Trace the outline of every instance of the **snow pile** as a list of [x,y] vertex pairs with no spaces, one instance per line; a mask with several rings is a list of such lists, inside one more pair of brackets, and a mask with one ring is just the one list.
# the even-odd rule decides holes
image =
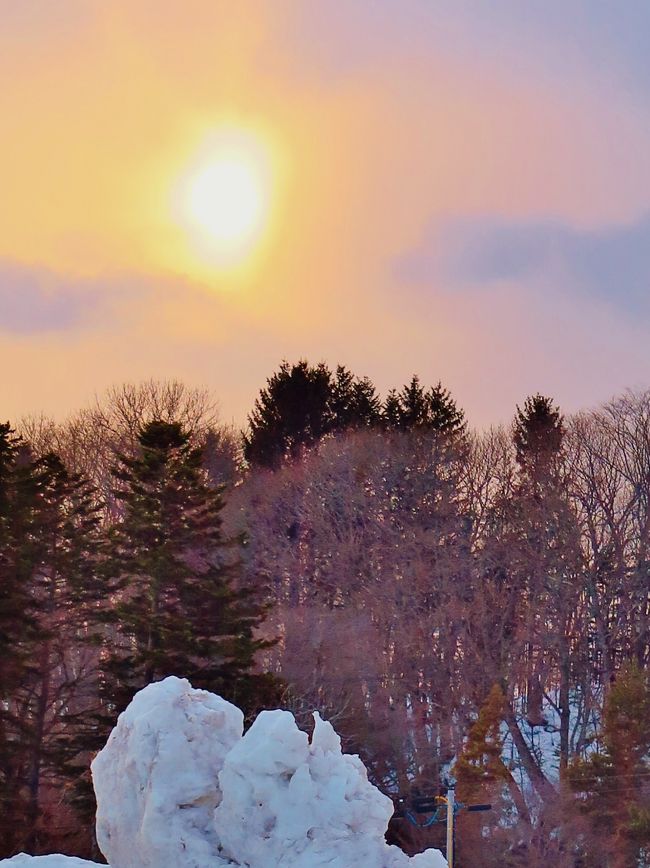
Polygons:
[[229,753],[219,777],[223,799],[215,814],[215,823],[224,851],[234,862],[252,868],[299,868],[367,866],[374,868],[399,868],[410,865],[426,867],[446,864],[437,853],[430,852],[411,860],[399,848],[387,846],[383,835],[393,811],[392,801],[368,782],[365,768],[358,757],[342,754],[340,740],[332,726],[315,715],[315,728],[310,745],[307,735],[298,729],[292,714],[284,711],[268,711],[261,713],[243,738]]
[[[6,860],[0,860],[0,865],[24,867],[25,868],[95,868],[100,864],[73,857],[58,855],[50,855],[33,857],[23,853]],[[107,866],[100,866],[98,868],[107,868]]]
[[91,767],[97,800],[96,832],[98,845],[110,864],[118,868],[178,868],[182,866],[219,866],[231,864],[219,858],[219,842],[213,822],[214,811],[221,797],[217,779],[227,753],[242,739],[243,715],[238,708],[209,692],[192,689],[186,680],[168,678],[163,681],[149,685],[137,694],[120,718],[106,745],[93,762]]
[[[407,868],[443,868],[447,863],[436,849],[411,858],[384,842],[384,832],[393,810],[391,801],[368,782],[365,768],[358,757],[343,754],[336,731],[316,714],[312,739],[299,730],[291,713],[283,711],[262,712],[243,738],[243,715],[235,706],[205,691],[194,690],[186,680],[172,677],[141,690],[120,718],[107,743],[91,765],[97,800],[97,840],[112,868],[217,868],[234,865],[243,868]],[[0,864],[39,868],[82,868],[96,864],[64,856],[28,857],[22,854]]]

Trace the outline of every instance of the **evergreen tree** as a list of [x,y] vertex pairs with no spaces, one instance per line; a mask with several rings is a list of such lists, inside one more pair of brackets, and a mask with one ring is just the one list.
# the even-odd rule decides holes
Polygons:
[[424,390],[420,383],[418,375],[414,375],[409,384],[405,385],[399,395],[400,408],[399,417],[399,426],[404,429],[412,429],[426,426],[429,421],[429,403]]
[[502,760],[503,744],[503,736],[501,729],[506,710],[506,699],[500,686],[495,683],[479,712],[478,718],[471,727],[464,747],[454,767],[459,799],[463,802],[469,802],[490,794],[493,784],[510,780],[510,773]]
[[291,366],[285,361],[281,364],[280,370],[267,381],[267,387],[262,389],[249,418],[249,431],[244,437],[244,456],[249,463],[259,466],[276,467],[287,457],[295,457],[303,447],[309,447],[328,434],[361,427],[376,425],[380,422],[380,403],[373,384],[368,378],[358,379],[345,366],[338,366],[334,375],[324,363],[311,367],[307,361],[303,360]]
[[457,781],[456,794],[461,803],[489,803],[493,806],[490,814],[464,814],[459,817],[459,859],[464,864],[493,864],[486,858],[484,833],[486,824],[493,828],[495,823],[494,817],[508,811],[511,799],[520,817],[526,823],[530,823],[530,816],[523,796],[503,758],[504,733],[502,728],[508,708],[507,699],[501,686],[494,684],[479,711],[478,717],[471,727],[465,744],[452,771]]
[[115,495],[123,507],[123,520],[110,531],[109,585],[116,604],[111,616],[113,635],[106,649],[105,694],[116,712],[122,710],[140,687],[171,674],[187,677],[195,687],[211,690],[250,710],[273,699],[276,686],[271,677],[253,673],[256,652],[272,644],[253,636],[266,611],[249,590],[236,586],[237,564],[231,553],[236,540],[225,541],[221,530],[222,490],[209,487],[202,466],[202,450],[191,446],[188,435],[178,424],[154,421],[145,426],[139,435],[140,453],[133,458],[123,457],[115,473],[117,485]]
[[463,433],[465,426],[464,413],[456,404],[449,391],[440,383],[426,391],[422,386],[418,376],[414,375],[409,383],[398,393],[394,389],[389,393],[382,409],[383,426],[389,429],[408,430],[428,430],[446,435],[457,435]]
[[31,485],[19,465],[19,457],[25,446],[9,424],[0,424],[0,843],[0,857],[11,855],[16,839],[16,819],[26,811],[26,790],[22,787],[23,779],[22,733],[13,702],[16,691],[27,681],[31,668],[31,651],[39,636],[36,606],[31,595],[31,575],[29,554],[35,486]]
[[48,454],[34,461],[27,447],[12,437],[9,426],[1,426],[0,451],[3,457],[0,487],[0,586],[2,593],[0,634],[6,644],[0,665],[0,804],[0,837],[8,851],[26,847],[32,850],[37,847],[43,776],[56,777],[62,768],[64,753],[58,738],[67,728],[67,713],[90,678],[76,647],[81,629],[80,601],[89,580],[95,549],[92,538],[98,525],[90,488],[80,477],[69,475],[56,455]]
[[631,662],[622,667],[609,691],[605,704],[601,737],[602,751],[591,753],[584,759],[574,761],[568,768],[568,782],[574,793],[579,794],[579,808],[589,819],[598,852],[606,851],[609,855],[607,863],[615,868],[636,868],[642,855],[647,855],[650,845],[650,797],[646,789],[650,772],[650,686],[647,673]]
[[564,436],[563,418],[551,398],[537,394],[526,399],[523,408],[518,407],[513,425],[513,440],[516,452],[516,459],[522,473],[531,484],[542,485],[555,482],[557,478],[559,457],[561,453]]
[[543,695],[547,688],[546,681],[553,666],[557,674],[556,706],[560,716],[560,768],[566,768],[570,750],[570,693],[579,662],[586,665],[588,652],[584,642],[576,643],[572,630],[574,613],[579,603],[583,563],[578,522],[568,490],[563,470],[564,448],[564,428],[561,413],[551,398],[537,394],[527,398],[522,408],[518,407],[512,426],[512,439],[518,471],[513,492],[504,512],[510,525],[505,541],[512,579],[521,592],[527,621],[526,631],[529,641],[524,653],[527,658],[526,715],[530,726],[544,725]]
[[341,430],[353,426],[355,411],[353,401],[355,376],[344,366],[338,365],[331,383],[331,391],[328,402],[332,427]]
[[[284,457],[296,455],[301,446],[309,446],[331,430],[334,424],[331,409],[332,387],[332,374],[323,363],[313,368],[304,359],[291,366],[284,360],[279,371],[267,380],[267,387],[262,389],[249,418],[249,432],[244,438],[244,457],[252,464],[274,468]],[[342,394],[338,400],[345,399]]]
[[464,412],[458,408],[449,391],[439,382],[436,386],[431,388],[427,394],[428,410],[428,426],[434,431],[448,435],[456,435],[461,433],[465,427]]
[[375,427],[381,423],[381,403],[373,383],[368,377],[355,380],[352,388],[351,409],[351,425],[357,427]]
[[15,434],[9,423],[0,424],[0,739],[5,730],[8,713],[5,700],[12,695],[14,688],[23,681],[25,668],[29,661],[29,641],[38,634],[35,607],[31,594],[30,576],[26,575],[24,549],[29,543],[29,529],[33,523],[32,516],[35,501],[36,485],[21,466],[20,457],[25,455],[26,445]]
[[382,406],[381,415],[383,426],[391,431],[400,428],[401,414],[400,397],[395,389],[391,389],[388,394]]
[[355,377],[349,370],[342,366],[338,366],[333,380],[331,398],[329,403],[333,430],[342,431],[349,429],[378,425],[380,418],[380,403],[374,385],[370,379],[366,377],[361,379]]

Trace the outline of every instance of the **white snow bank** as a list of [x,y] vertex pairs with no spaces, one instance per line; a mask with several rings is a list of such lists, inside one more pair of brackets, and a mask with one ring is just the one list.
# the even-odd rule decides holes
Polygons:
[[[58,868],[85,868],[98,866],[100,864],[73,857],[58,855],[32,856],[22,853],[6,860],[0,860],[0,865],[5,866],[25,866],[25,868]],[[100,868],[107,868],[107,866],[101,864]]]
[[222,866],[230,863],[219,858],[219,843],[213,823],[214,810],[221,798],[217,777],[226,755],[243,736],[243,713],[235,706],[206,691],[192,689],[186,680],[168,678],[141,690],[120,717],[104,748],[93,761],[91,767],[97,800],[96,834],[100,850],[114,868],[179,868],[183,866]]
[[[107,743],[91,765],[97,801],[97,840],[112,868],[220,868],[225,865],[246,868],[434,868],[444,868],[446,862],[437,849],[410,858],[384,841],[384,833],[392,812],[392,802],[369,783],[365,768],[358,757],[343,754],[336,731],[316,714],[312,739],[299,730],[291,713],[283,711],[262,712],[243,738],[243,715],[235,706],[205,691],[194,690],[187,680],[170,677],[139,692],[120,718]],[[28,857],[22,855],[0,862],[0,866],[39,864],[34,868],[80,868],[96,864],[64,856]]]
[[358,757],[342,754],[340,740],[332,726],[315,715],[315,728],[310,745],[307,735],[298,729],[292,714],[285,711],[269,711],[261,713],[246,734],[229,753],[219,777],[223,799],[215,814],[215,824],[225,853],[234,863],[256,868],[305,868],[365,866],[376,868],[395,868],[415,864],[434,867],[445,863],[438,854],[431,851],[414,864],[400,849],[385,844],[384,833],[393,811],[392,801],[369,783],[365,768]]

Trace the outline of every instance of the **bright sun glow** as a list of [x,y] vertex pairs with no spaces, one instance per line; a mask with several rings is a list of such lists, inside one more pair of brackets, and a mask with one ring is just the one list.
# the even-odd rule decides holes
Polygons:
[[182,222],[190,231],[202,254],[219,264],[229,266],[240,263],[250,255],[266,225],[270,204],[270,180],[269,159],[260,142],[250,135],[235,131],[217,133],[204,147],[186,176],[182,185],[180,208]]
[[237,242],[253,233],[259,225],[263,211],[263,196],[260,183],[253,166],[236,157],[220,157],[212,164],[199,171],[190,186],[188,197],[189,213],[198,226],[210,234],[219,242],[228,243]]

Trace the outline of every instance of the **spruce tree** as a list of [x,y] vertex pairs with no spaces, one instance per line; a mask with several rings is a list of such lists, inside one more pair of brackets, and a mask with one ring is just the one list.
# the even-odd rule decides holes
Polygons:
[[31,572],[28,552],[31,545],[35,486],[29,484],[25,473],[19,468],[19,457],[24,446],[9,424],[0,424],[0,857],[12,855],[17,832],[16,821],[20,814],[25,813],[27,805],[23,773],[24,768],[23,737],[14,702],[16,691],[27,682],[31,668],[31,651],[39,636],[36,604],[31,595]]
[[343,430],[353,425],[355,421],[354,394],[354,386],[355,380],[354,376],[346,367],[338,365],[331,383],[331,390],[328,402],[329,412],[331,416],[331,425],[333,429]]
[[375,427],[381,424],[381,403],[375,387],[371,380],[366,376],[355,381],[352,388],[351,405],[351,427]]
[[567,777],[572,791],[580,796],[576,806],[589,819],[595,843],[594,853],[609,852],[611,861],[606,862],[617,868],[632,868],[640,864],[639,859],[650,849],[650,798],[647,792],[647,782],[650,775],[650,685],[647,673],[632,662],[623,665],[609,691],[605,704],[602,729],[599,736],[601,750],[592,750],[586,758],[574,761],[569,767]]
[[329,405],[333,431],[342,431],[378,425],[380,420],[380,402],[374,385],[368,377],[356,378],[345,366],[338,366],[332,382],[332,387]]
[[279,466],[284,459],[297,456],[302,448],[311,446],[327,435],[357,428],[379,425],[381,420],[380,403],[374,386],[368,378],[356,378],[346,367],[338,365],[334,375],[324,363],[312,367],[305,359],[293,365],[283,362],[279,371],[267,381],[267,387],[262,389],[249,418],[249,429],[244,438],[244,455],[249,464],[274,468]]
[[57,455],[49,454],[33,460],[27,445],[14,438],[8,426],[1,426],[0,437],[1,470],[0,475],[0,633],[3,645],[0,666],[0,837],[6,854],[18,848],[37,849],[43,778],[56,779],[63,766],[65,751],[59,739],[68,728],[68,713],[90,680],[76,647],[83,627],[80,601],[91,575],[95,549],[93,538],[97,523],[91,490],[82,478],[69,475]]
[[381,418],[384,429],[395,430],[400,427],[401,415],[400,399],[396,389],[390,389],[381,409]]
[[112,637],[106,648],[105,696],[116,713],[122,710],[140,687],[171,674],[188,678],[195,687],[211,690],[249,710],[272,700],[276,686],[272,678],[254,673],[256,652],[272,644],[253,635],[265,616],[265,607],[256,601],[251,590],[236,586],[238,564],[233,552],[237,540],[224,540],[221,517],[223,489],[209,487],[202,466],[202,449],[191,446],[189,435],[176,423],[152,421],[139,434],[139,453],[134,457],[123,457],[115,471],[117,499],[124,514],[110,534],[109,587],[116,605],[108,618],[112,623]]
[[267,380],[267,387],[262,389],[249,418],[249,432],[244,438],[244,457],[253,465],[275,467],[285,458],[297,455],[301,446],[308,446],[333,429],[334,421],[331,408],[332,394],[332,373],[323,363],[314,367],[302,360],[291,366],[285,360],[281,365],[279,371]]
[[505,550],[510,558],[512,579],[521,592],[526,618],[528,673],[526,718],[531,726],[544,725],[543,694],[549,689],[546,681],[551,664],[559,674],[555,703],[560,715],[560,769],[566,768],[570,751],[571,690],[579,662],[587,666],[587,649],[583,642],[579,648],[571,638],[573,616],[580,599],[581,573],[583,566],[578,519],[568,490],[564,468],[564,427],[561,412],[550,397],[537,394],[527,398],[522,408],[518,406],[511,430],[518,473],[505,513],[510,523],[510,533]]
[[518,405],[512,431],[513,441],[516,452],[516,460],[522,474],[527,477],[532,485],[543,485],[557,482],[558,462],[564,439],[564,430],[563,417],[551,398],[538,394],[526,398],[522,409]]
[[485,852],[485,828],[488,824],[494,830],[495,818],[501,812],[509,812],[511,800],[515,805],[520,818],[526,823],[530,823],[530,816],[522,793],[504,759],[504,738],[503,725],[508,709],[508,701],[500,684],[494,684],[470,729],[464,746],[453,769],[457,784],[456,793],[458,800],[464,803],[488,803],[492,805],[491,813],[462,814],[459,818],[459,859],[465,864],[478,864],[482,859],[488,864]]
[[399,394],[400,408],[399,421],[400,427],[407,430],[426,426],[429,421],[429,406],[426,394],[421,384],[418,376],[414,375],[409,384],[405,385]]
[[428,412],[428,426],[435,431],[447,435],[458,435],[465,429],[465,420],[463,411],[457,406],[449,391],[442,386],[440,381],[436,386],[431,388],[427,394]]
[[26,446],[9,424],[0,424],[0,740],[5,731],[8,712],[6,700],[23,680],[25,668],[29,663],[29,641],[38,634],[35,603],[31,595],[31,576],[26,569],[25,548],[29,547],[36,493],[36,483],[30,479],[30,473],[21,465],[20,456],[25,456]]
[[384,428],[402,430],[427,430],[446,435],[460,435],[465,429],[464,413],[457,405],[449,391],[440,383],[426,391],[421,384],[418,376],[414,375],[409,383],[405,385],[399,393],[394,389],[390,391],[382,408],[381,417]]
[[495,783],[510,780],[510,774],[502,759],[504,738],[501,729],[506,711],[506,700],[501,686],[495,683],[480,710],[478,717],[471,727],[464,747],[454,767],[459,799],[464,802],[470,802],[490,795]]

